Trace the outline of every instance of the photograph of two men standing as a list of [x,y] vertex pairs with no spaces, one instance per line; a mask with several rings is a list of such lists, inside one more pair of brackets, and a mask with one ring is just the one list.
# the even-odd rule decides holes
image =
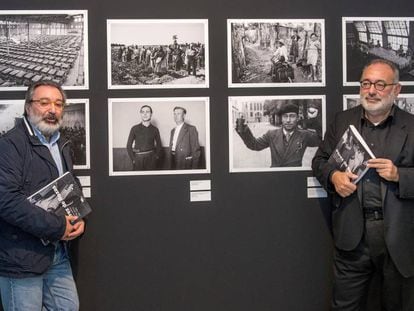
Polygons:
[[208,98],[185,98],[163,99],[150,98],[146,99],[110,99],[109,107],[110,113],[109,139],[110,155],[110,174],[117,175],[173,174],[198,173],[207,172],[209,168],[208,105]]

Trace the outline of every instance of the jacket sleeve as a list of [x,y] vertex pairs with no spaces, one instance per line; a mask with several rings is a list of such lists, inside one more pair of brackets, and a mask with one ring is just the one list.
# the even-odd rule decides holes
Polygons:
[[239,135],[245,144],[247,148],[251,149],[252,150],[259,151],[269,147],[269,140],[268,133],[267,133],[260,137],[256,139],[253,135],[251,131],[247,125],[243,130],[236,130]]
[[399,176],[398,189],[398,194],[399,198],[404,199],[414,199],[414,167],[398,167]]
[[161,158],[162,154],[162,145],[160,135],[158,128],[155,128],[155,142],[156,154],[158,158]]
[[330,125],[327,130],[323,141],[321,142],[317,151],[312,161],[312,168],[313,174],[321,184],[324,188],[324,189],[330,193],[335,193],[334,187],[330,180],[331,175],[336,168],[336,167],[328,162],[329,157],[337,145],[336,132],[337,131],[334,120]]
[[133,160],[134,162],[134,157],[132,145],[135,138],[134,131],[134,127],[132,127],[129,134],[126,147],[127,149],[128,154],[132,162]]
[[33,205],[27,199],[27,195],[24,191],[24,184],[28,182],[23,171],[25,166],[25,150],[17,150],[16,146],[6,138],[0,139],[0,218],[9,224],[39,238],[51,241],[57,241],[63,236],[66,226],[66,220],[64,216],[57,216]]
[[200,155],[201,152],[200,149],[199,141],[198,132],[196,128],[197,127],[190,127],[190,132],[189,130],[191,148],[192,164],[192,168],[194,169],[198,168]]

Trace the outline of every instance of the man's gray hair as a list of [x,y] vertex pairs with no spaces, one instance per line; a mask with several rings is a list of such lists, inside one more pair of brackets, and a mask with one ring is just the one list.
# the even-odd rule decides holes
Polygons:
[[392,70],[394,74],[394,79],[393,83],[398,83],[399,81],[399,70],[396,65],[392,62],[385,59],[378,58],[372,60],[364,66],[363,71],[364,72],[367,68],[368,67],[375,64],[383,64],[389,66]]
[[34,83],[29,86],[26,92],[25,98],[24,111],[24,116],[27,116],[27,107],[31,105],[34,93],[36,88],[42,86],[49,86],[58,89],[62,96],[63,102],[66,102],[67,98],[67,96],[61,85],[53,81],[49,80],[42,80],[44,81],[39,81]]

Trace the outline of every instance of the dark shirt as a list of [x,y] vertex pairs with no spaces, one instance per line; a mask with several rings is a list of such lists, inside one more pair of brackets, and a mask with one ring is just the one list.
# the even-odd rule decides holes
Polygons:
[[[376,158],[384,158],[384,152],[387,147],[387,138],[389,134],[394,112],[393,108],[390,115],[378,125],[375,125],[368,120],[363,115],[361,119],[361,134]],[[382,203],[380,182],[381,178],[375,169],[369,169],[368,171],[361,180],[362,194],[362,206],[365,208],[376,208],[381,207]]]
[[133,126],[130,131],[127,144],[127,150],[129,155],[132,160],[134,159],[134,155],[135,153],[151,151],[155,151],[158,156],[160,155],[161,151],[161,141],[159,131],[156,127],[151,124],[147,127],[140,123],[140,124]]

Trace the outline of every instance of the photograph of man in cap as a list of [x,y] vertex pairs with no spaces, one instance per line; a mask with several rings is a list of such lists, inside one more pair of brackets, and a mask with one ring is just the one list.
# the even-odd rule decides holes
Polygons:
[[262,150],[266,148],[270,148],[271,156],[271,167],[298,167],[302,166],[302,162],[303,156],[307,147],[317,147],[321,140],[315,131],[301,129],[298,127],[299,119],[299,107],[295,100],[290,100],[281,106],[277,113],[281,120],[281,127],[269,130],[262,137],[255,138],[248,126],[244,123],[244,119],[238,119],[236,123],[236,131],[243,141],[247,148],[257,151]]

